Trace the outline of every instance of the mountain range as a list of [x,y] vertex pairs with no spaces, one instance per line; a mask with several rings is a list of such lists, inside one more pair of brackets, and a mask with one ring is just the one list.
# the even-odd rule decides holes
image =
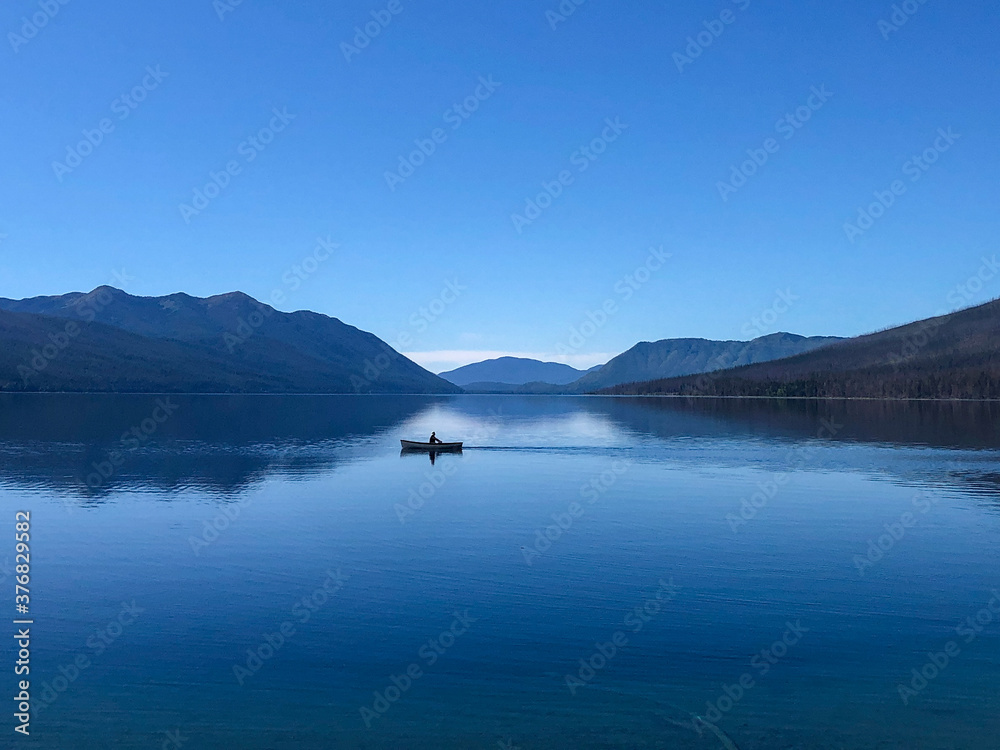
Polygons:
[[307,311],[284,313],[239,292],[199,299],[182,293],[161,297],[136,297],[107,285],[90,292],[16,300],[0,299],[0,390],[47,391],[317,393],[459,393],[461,389],[416,365],[375,336],[330,317]]
[[919,322],[851,339],[774,334],[746,342],[674,339],[640,343],[602,365],[585,372],[562,364],[508,357],[468,365],[437,376],[420,367],[374,335],[322,314],[306,311],[283,313],[238,291],[201,299],[181,293],[160,297],[137,297],[108,286],[89,292],[16,300],[0,299],[0,391],[277,393],[442,394],[469,392],[582,394],[896,398],[1000,398],[1000,300]]
[[601,393],[625,395],[683,395],[785,397],[984,399],[1000,398],[1000,301],[994,300],[985,304],[868,335],[833,343],[817,350],[788,358],[705,375],[667,378],[606,388]]
[[[654,342],[641,342],[603,365],[584,372],[556,363],[544,363],[533,360],[506,358],[473,364],[440,375],[472,392],[539,394],[583,394],[618,385],[706,372],[779,359],[811,351],[843,339],[835,337],[804,337],[788,333],[777,333],[748,341],[715,341],[703,339],[667,339]],[[577,373],[577,378],[570,379],[571,373]]]
[[775,360],[808,352],[842,340],[835,337],[805,337],[787,333],[777,333],[748,341],[714,341],[703,339],[668,339],[655,342],[642,342],[614,358],[597,371],[588,374],[572,384],[573,392],[584,393],[626,383],[715,371],[755,363]]

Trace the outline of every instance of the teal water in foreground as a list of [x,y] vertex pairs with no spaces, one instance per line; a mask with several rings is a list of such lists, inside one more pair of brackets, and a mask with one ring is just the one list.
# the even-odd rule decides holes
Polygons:
[[[490,397],[179,397],[65,396],[0,396],[0,604],[13,634],[14,512],[31,511],[31,693],[35,706],[30,739],[16,735],[10,709],[4,720],[13,747],[64,748],[418,749],[649,748],[1000,748],[1000,526],[999,405],[909,403]],[[424,439],[432,432],[467,443],[461,455],[400,455],[399,438]],[[15,696],[12,637],[0,649],[5,695]]]

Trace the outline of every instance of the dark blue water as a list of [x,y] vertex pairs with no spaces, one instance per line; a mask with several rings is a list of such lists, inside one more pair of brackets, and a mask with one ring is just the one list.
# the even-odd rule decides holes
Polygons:
[[[45,748],[730,748],[1000,748],[1000,481],[998,405],[488,397],[173,397],[165,421],[154,397],[13,396],[0,399],[0,562],[13,563],[14,511],[32,513],[32,694],[35,708],[29,740],[2,729],[21,746]],[[399,438],[424,439],[431,431],[469,446],[459,455],[400,455]],[[12,638],[1,653],[5,690],[14,691]],[[0,607],[13,615],[13,577],[2,570]]]

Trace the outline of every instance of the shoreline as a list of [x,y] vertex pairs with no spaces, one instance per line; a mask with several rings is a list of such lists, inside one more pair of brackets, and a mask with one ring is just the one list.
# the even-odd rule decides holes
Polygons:
[[915,402],[928,403],[1000,403],[1000,399],[980,399],[958,398],[951,399],[929,398],[888,398],[833,396],[737,396],[661,394],[600,394],[596,393],[574,394],[469,393],[379,393],[373,394],[310,392],[271,392],[265,393],[243,392],[129,391],[0,391],[0,396],[174,396],[288,397],[355,397],[368,398],[391,397],[435,397],[444,398],[467,397],[548,398],[615,398],[730,400],[791,401],[855,401],[897,403]]

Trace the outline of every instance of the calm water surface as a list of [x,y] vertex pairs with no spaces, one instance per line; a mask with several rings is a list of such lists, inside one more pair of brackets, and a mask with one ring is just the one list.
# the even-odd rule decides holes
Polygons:
[[[32,513],[32,736],[17,746],[45,748],[153,748],[170,747],[263,749],[502,748],[1000,748],[1000,442],[998,405],[491,397],[171,397],[167,419],[153,396],[98,397],[0,396],[0,525],[0,563],[11,614],[14,512]],[[399,438],[424,439],[431,431],[469,446],[460,455],[400,455]],[[2,649],[5,690],[14,692],[12,643]]]

